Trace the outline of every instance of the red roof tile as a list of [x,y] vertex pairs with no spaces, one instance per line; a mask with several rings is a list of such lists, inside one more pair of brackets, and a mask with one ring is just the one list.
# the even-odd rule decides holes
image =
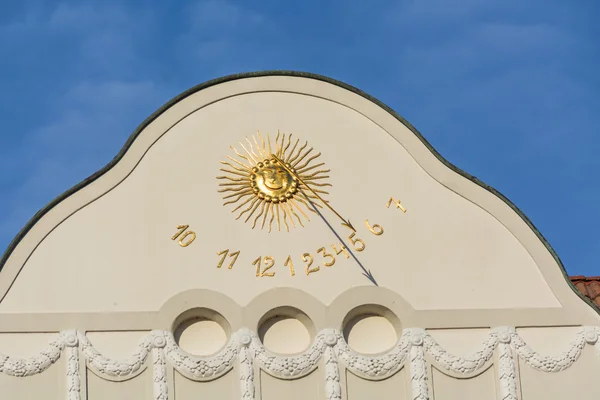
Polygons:
[[579,291],[587,297],[591,299],[596,305],[600,307],[600,276],[571,276],[570,278],[572,282]]

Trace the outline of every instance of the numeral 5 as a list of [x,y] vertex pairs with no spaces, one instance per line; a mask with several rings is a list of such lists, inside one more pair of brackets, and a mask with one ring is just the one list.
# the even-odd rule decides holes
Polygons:
[[354,247],[355,251],[360,252],[364,250],[366,246],[363,240],[359,238],[354,238],[356,234],[356,232],[352,232],[348,237],[348,238]]

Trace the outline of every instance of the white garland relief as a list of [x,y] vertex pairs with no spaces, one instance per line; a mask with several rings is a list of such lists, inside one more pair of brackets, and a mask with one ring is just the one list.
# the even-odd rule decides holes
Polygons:
[[41,373],[43,372],[56,362],[60,358],[61,353],[65,346],[65,340],[68,333],[61,333],[58,338],[51,342],[46,349],[42,350],[38,355],[25,359],[12,357],[0,354],[0,373],[5,373],[5,374],[17,377],[25,377]]
[[153,391],[155,400],[168,400],[168,387],[166,375],[166,366],[165,357],[163,349],[157,348],[152,349],[153,361]]
[[517,394],[516,373],[515,363],[513,355],[513,350],[510,344],[511,340],[511,328],[504,327],[496,329],[497,336],[499,341],[498,370],[499,392],[501,400],[518,400]]
[[410,359],[410,371],[412,394],[412,400],[429,400],[429,391],[428,384],[427,367],[424,353],[423,342],[423,334],[421,334],[414,332],[411,338]]
[[67,386],[67,400],[80,400],[80,384],[79,353],[77,334],[76,331],[71,331],[66,334],[65,342],[67,357],[67,370],[66,374]]
[[281,379],[298,379],[314,371],[322,361],[325,378],[325,393],[328,400],[341,400],[340,367],[344,367],[367,380],[379,380],[394,375],[409,361],[412,399],[429,400],[427,353],[435,364],[459,374],[470,374],[489,365],[496,350],[499,388],[501,400],[518,400],[515,356],[537,370],[550,373],[562,371],[572,366],[579,358],[586,344],[593,346],[600,357],[600,327],[585,327],[577,333],[566,350],[555,356],[540,355],[528,346],[513,327],[494,328],[479,351],[469,356],[461,357],[449,354],[423,329],[415,328],[405,329],[396,346],[385,354],[374,356],[359,355],[350,349],[339,331],[332,329],[325,329],[317,334],[312,345],[302,354],[290,356],[277,355],[266,350],[255,333],[244,328],[233,334],[228,344],[217,354],[207,357],[197,357],[187,354],[179,348],[171,333],[167,331],[155,331],[141,340],[136,351],[127,360],[112,360],[99,353],[82,332],[64,331],[36,356],[23,359],[0,354],[0,372],[14,377],[26,377],[44,372],[58,360],[64,350],[66,361],[65,376],[67,383],[66,400],[80,400],[81,373],[79,363],[80,355],[87,363],[88,367],[104,379],[112,381],[135,378],[146,368],[148,355],[152,354],[154,400],[168,400],[167,364],[193,380],[210,380],[219,378],[237,365],[239,375],[242,400],[251,400],[255,399],[254,365]]
[[325,391],[327,400],[341,400],[341,389],[339,369],[338,362],[335,355],[334,346],[338,343],[338,338],[335,332],[330,332],[325,337],[325,342],[327,346],[324,357],[325,359]]
[[227,345],[215,355],[208,357],[201,357],[191,355],[182,350],[177,344],[171,332],[164,331],[163,334],[166,341],[165,352],[166,358],[176,370],[185,376],[193,380],[199,381],[216,379],[229,371],[233,366],[236,359],[238,350],[237,335],[233,334]]
[[353,352],[343,339],[341,334],[337,333],[337,342],[336,349],[339,360],[353,373],[366,379],[384,379],[395,374],[404,365],[410,345],[410,330],[405,330],[402,334],[396,346],[384,355],[368,356]]
[[117,380],[129,379],[140,374],[145,368],[145,362],[153,346],[153,334],[141,339],[137,349],[129,358],[121,360],[110,359],[102,355],[94,348],[85,334],[78,332],[77,336],[78,338],[81,350],[85,357],[89,368],[98,375],[107,380]]
[[449,371],[462,374],[470,374],[484,367],[492,359],[498,340],[496,332],[491,332],[488,338],[483,344],[483,348],[472,355],[464,357],[453,355],[444,350],[430,335],[422,332],[423,341],[423,345],[426,353],[430,354],[438,365]]
[[255,395],[254,376],[254,369],[253,362],[249,348],[252,341],[252,337],[249,331],[241,331],[239,337],[240,346],[239,351],[238,358],[240,370],[240,391],[242,400],[253,400]]
[[302,354],[291,356],[286,356],[273,354],[267,351],[256,334],[250,333],[252,340],[250,346],[253,358],[261,368],[276,377],[284,379],[297,378],[305,376],[316,369],[319,361],[323,355],[326,347],[325,338],[327,334],[335,334],[334,330],[324,330],[318,333],[312,345]]
[[565,370],[574,364],[580,357],[586,342],[586,330],[584,329],[577,333],[575,338],[571,343],[567,350],[555,356],[543,356],[532,350],[514,330],[510,331],[512,341],[516,350],[517,355],[524,360],[526,364],[537,370],[545,372],[557,372]]
[[163,331],[153,331],[153,337],[154,335],[152,352],[153,362],[153,391],[155,400],[168,400],[168,389],[166,365],[166,361],[164,351],[164,347],[166,346],[166,342]]

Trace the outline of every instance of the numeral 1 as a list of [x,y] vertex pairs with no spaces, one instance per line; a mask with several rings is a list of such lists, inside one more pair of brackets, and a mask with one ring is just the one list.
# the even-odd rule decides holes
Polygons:
[[237,251],[229,254],[229,249],[227,249],[220,252],[217,252],[217,255],[221,256],[222,255],[223,256],[217,266],[217,268],[221,268],[224,262],[226,257],[229,255],[230,258],[233,258],[228,267],[228,269],[232,269],[232,268],[236,261],[241,251]]
[[291,275],[292,276],[296,275],[295,274],[295,270],[291,259],[291,255],[290,257],[289,255],[284,264],[284,266],[289,267]]

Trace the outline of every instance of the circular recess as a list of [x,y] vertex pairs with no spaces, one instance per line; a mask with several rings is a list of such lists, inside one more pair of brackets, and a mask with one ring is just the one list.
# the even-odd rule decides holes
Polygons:
[[311,344],[315,334],[315,330],[314,325],[308,316],[298,309],[291,307],[279,307],[265,314],[259,323],[258,330],[259,337],[265,347],[272,352],[282,354],[295,354],[300,353],[307,349]]
[[196,308],[187,311],[180,315],[176,320],[174,324],[174,338],[180,348],[190,354],[200,356],[206,356],[214,354],[224,347],[227,343],[231,330],[230,325],[221,314],[213,310],[202,308]]
[[359,353],[366,354],[375,354],[382,353],[389,350],[397,343],[401,326],[399,319],[388,309],[382,306],[376,305],[364,305],[354,309],[344,318],[343,329],[344,337],[350,348]]

